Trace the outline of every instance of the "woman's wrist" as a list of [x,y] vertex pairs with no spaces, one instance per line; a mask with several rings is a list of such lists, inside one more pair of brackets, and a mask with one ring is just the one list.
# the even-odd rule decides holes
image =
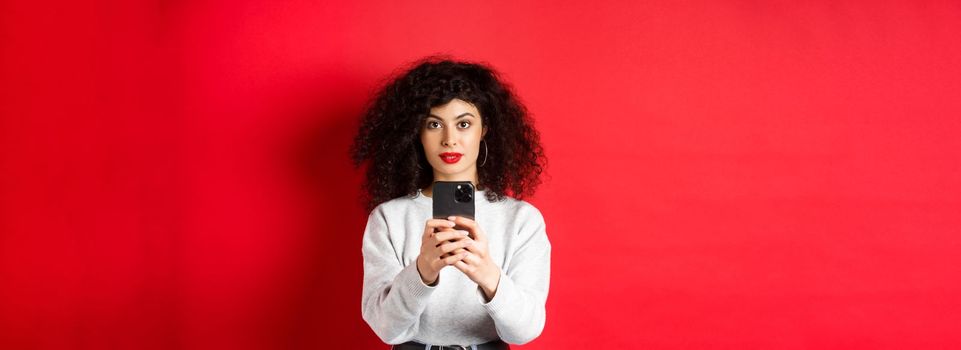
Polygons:
[[439,276],[439,273],[432,271],[427,263],[423,261],[422,257],[418,256],[415,264],[419,275],[421,279],[426,285],[431,286],[436,285],[437,280]]
[[499,285],[500,275],[500,270],[495,265],[489,274],[484,283],[478,284],[482,291],[484,292],[486,301],[489,302],[496,294],[497,289]]

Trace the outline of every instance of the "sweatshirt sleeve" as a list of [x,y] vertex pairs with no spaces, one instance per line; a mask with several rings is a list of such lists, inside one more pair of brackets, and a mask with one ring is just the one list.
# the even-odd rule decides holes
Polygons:
[[482,303],[494,321],[496,330],[501,339],[508,343],[520,345],[531,341],[540,335],[545,325],[546,313],[545,307],[549,284],[551,245],[547,237],[545,224],[542,216],[535,208],[529,207],[534,210],[527,216],[517,237],[521,242],[506,267],[502,269],[500,279],[494,296],[489,302],[485,302],[483,290],[478,286],[477,291]]
[[428,300],[436,287],[424,284],[414,262],[404,267],[388,235],[389,231],[383,208],[378,206],[369,216],[362,242],[362,249],[364,264],[364,270],[362,298],[362,317],[382,341],[388,344],[398,344],[411,340],[418,331],[420,317],[428,304]]

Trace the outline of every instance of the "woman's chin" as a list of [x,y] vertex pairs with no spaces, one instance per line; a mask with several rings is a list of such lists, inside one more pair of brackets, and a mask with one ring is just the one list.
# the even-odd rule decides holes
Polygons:
[[449,177],[468,176],[466,173],[470,166],[466,166],[462,164],[444,164],[439,167],[434,167],[435,174],[445,177]]

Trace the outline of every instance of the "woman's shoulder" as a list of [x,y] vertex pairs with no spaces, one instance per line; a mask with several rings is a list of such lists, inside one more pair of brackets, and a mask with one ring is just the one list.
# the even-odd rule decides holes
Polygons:
[[421,194],[416,194],[412,195],[406,195],[394,198],[383,202],[379,204],[372,209],[372,213],[389,213],[393,212],[404,211],[412,207],[419,205],[423,205],[424,198],[419,198]]
[[488,202],[494,207],[507,211],[515,217],[526,217],[543,221],[543,217],[539,209],[534,205],[526,200],[520,199],[506,195],[504,195],[500,200]]

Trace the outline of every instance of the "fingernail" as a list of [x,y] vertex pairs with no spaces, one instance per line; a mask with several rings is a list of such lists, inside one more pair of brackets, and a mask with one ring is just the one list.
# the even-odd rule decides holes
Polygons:
[[452,221],[455,221],[456,217],[455,219],[455,216],[449,216],[448,219]]

